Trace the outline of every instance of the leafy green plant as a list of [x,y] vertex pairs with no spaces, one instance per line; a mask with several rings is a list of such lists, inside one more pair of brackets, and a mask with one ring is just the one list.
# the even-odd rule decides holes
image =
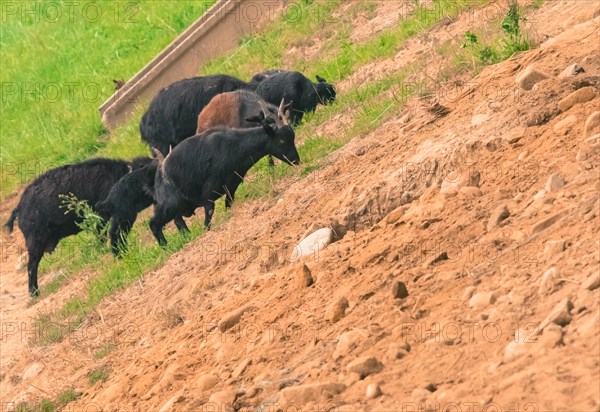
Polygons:
[[99,244],[104,244],[108,235],[108,226],[106,222],[99,214],[94,211],[87,201],[83,200],[78,200],[76,196],[71,193],[67,195],[59,195],[59,198],[63,201],[60,207],[66,209],[65,214],[70,213],[74,213],[77,217],[76,225],[83,231],[90,234],[95,237]]
[[90,386],[92,386],[98,382],[104,382],[108,380],[109,374],[109,369],[105,366],[103,366],[98,368],[91,371],[88,375],[88,382]]

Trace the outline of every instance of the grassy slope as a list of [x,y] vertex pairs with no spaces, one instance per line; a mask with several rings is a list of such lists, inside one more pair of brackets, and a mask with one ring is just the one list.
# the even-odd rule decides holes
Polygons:
[[[16,15],[11,8],[2,7],[0,34],[0,81],[2,85],[2,113],[0,121],[0,160],[3,166],[0,194],[5,195],[15,190],[18,185],[32,178],[31,170],[38,171],[60,164],[86,159],[108,143],[98,112],[98,106],[115,91],[112,79],[127,79],[140,69],[174,38],[207,9],[216,0],[167,2],[159,1],[131,2],[81,1],[69,7],[68,2],[53,2],[51,7],[36,1],[14,2]],[[128,148],[123,154],[148,153],[137,137],[130,140]]]

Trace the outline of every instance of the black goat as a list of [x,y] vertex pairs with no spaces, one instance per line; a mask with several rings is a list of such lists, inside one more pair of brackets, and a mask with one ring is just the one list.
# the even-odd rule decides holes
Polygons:
[[54,250],[61,239],[75,234],[81,231],[79,225],[81,218],[72,213],[65,213],[60,196],[72,194],[79,200],[85,200],[92,206],[106,198],[114,184],[131,170],[136,170],[150,163],[153,159],[145,158],[135,159],[131,162],[120,160],[97,158],[80,163],[62,166],[48,171],[37,178],[27,186],[17,206],[13,211],[5,226],[11,233],[18,218],[18,224],[24,236],[28,253],[28,286],[30,295],[39,295],[38,280],[38,264],[45,253],[50,253]]
[[271,70],[266,72],[255,75],[253,79],[259,80],[262,79],[256,88],[256,93],[269,103],[278,104],[282,99],[288,102],[292,102],[291,110],[291,121],[294,126],[298,125],[301,121],[305,113],[313,112],[319,104],[327,105],[336,99],[336,91],[334,86],[330,84],[323,78],[317,75],[317,84],[311,81],[300,72]]
[[[111,189],[106,199],[96,204],[95,210],[103,216],[110,216],[110,231],[109,231],[111,246],[111,250],[114,255],[119,256],[126,246],[125,239],[130,231],[139,213],[154,203],[154,181],[158,164],[157,160],[153,160],[151,163],[144,167],[131,172],[120,179]],[[188,228],[181,216],[176,216],[174,221],[178,229],[182,232],[189,232]]]
[[202,110],[214,96],[223,93],[243,89],[252,89],[256,86],[228,75],[214,75],[203,77],[196,77],[178,81],[163,89],[155,96],[141,120],[140,127],[141,139],[160,151],[164,156],[168,154],[170,147],[174,147],[185,139],[195,134],[198,116]]
[[197,207],[203,207],[205,212],[204,226],[209,230],[216,200],[227,194],[227,201],[232,202],[237,188],[250,168],[265,155],[270,154],[289,164],[298,164],[300,160],[294,141],[295,135],[293,129],[265,111],[262,116],[246,120],[262,123],[260,127],[245,129],[234,129],[218,127],[186,140],[179,145],[165,158],[159,157],[159,168],[157,172],[155,184],[155,195],[156,203],[153,217],[150,222],[150,227],[159,244],[163,246],[167,243],[162,231],[165,224],[178,215],[191,216]]

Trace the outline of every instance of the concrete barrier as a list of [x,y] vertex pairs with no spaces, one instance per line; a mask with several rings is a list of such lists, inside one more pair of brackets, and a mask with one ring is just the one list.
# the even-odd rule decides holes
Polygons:
[[110,131],[122,123],[133,113],[137,104],[149,101],[163,88],[176,81],[197,75],[200,66],[207,61],[237,47],[241,38],[257,31],[268,22],[273,20],[282,10],[284,2],[277,0],[218,0],[208,11],[181,34],[157,56],[108,99],[99,108],[103,123]]

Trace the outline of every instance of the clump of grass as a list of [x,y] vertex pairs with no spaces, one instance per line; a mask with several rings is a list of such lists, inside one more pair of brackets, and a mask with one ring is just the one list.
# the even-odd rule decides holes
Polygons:
[[532,43],[523,33],[521,25],[526,20],[521,11],[517,2],[513,1],[509,6],[508,12],[501,22],[501,28],[504,34],[492,42],[482,42],[476,34],[469,31],[464,34],[464,41],[461,47],[476,56],[480,64],[485,65],[496,64],[509,58],[516,53],[528,50],[532,47]]
[[102,366],[91,371],[88,375],[88,382],[90,386],[94,385],[98,382],[104,382],[108,380],[109,375],[110,371],[108,367],[104,366]]
[[14,408],[15,412],[56,412],[65,408],[70,403],[80,398],[82,394],[72,389],[68,389],[58,394],[57,398],[53,400],[45,398],[41,400],[36,404],[25,402],[19,404]]

